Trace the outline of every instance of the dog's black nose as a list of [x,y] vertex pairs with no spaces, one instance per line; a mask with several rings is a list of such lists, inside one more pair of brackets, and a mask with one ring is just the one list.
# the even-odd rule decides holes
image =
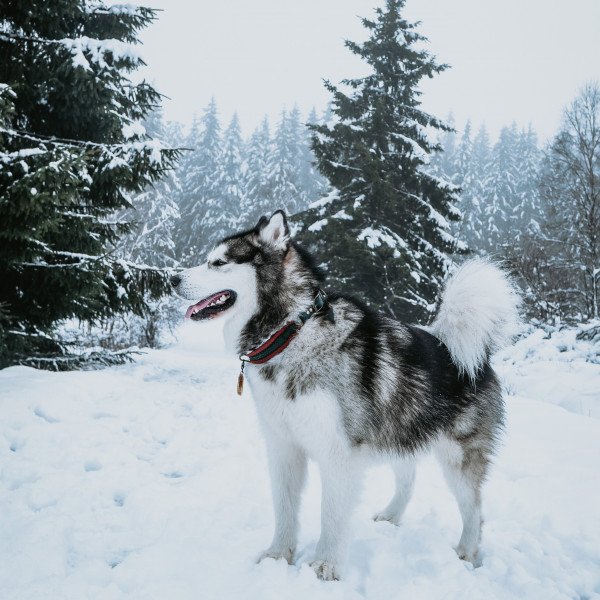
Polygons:
[[174,275],[170,277],[170,282],[173,287],[177,287],[180,283],[181,281],[181,277],[178,275]]

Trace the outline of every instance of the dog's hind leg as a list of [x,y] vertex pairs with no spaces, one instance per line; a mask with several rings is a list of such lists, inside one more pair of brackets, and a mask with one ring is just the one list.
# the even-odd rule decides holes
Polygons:
[[457,501],[462,519],[463,527],[461,537],[456,551],[460,559],[470,562],[475,566],[480,566],[481,562],[479,551],[482,527],[481,490],[489,465],[489,454],[484,445],[471,444],[446,438],[436,446],[436,454],[445,476],[447,482]]
[[283,559],[292,564],[297,543],[298,525],[298,516],[301,499],[301,493],[306,479],[307,459],[303,450],[289,441],[284,439],[277,435],[265,435],[267,446],[275,520],[275,530],[271,546],[259,556],[258,563],[265,558]]
[[388,521],[395,525],[399,525],[403,514],[412,494],[414,486],[416,462],[414,458],[402,458],[394,461],[392,465],[394,471],[396,491],[393,497],[387,507],[373,517],[375,521]]

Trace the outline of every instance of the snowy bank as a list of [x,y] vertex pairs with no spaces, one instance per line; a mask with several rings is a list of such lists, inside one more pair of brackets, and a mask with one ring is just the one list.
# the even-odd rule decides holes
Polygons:
[[600,413],[600,365],[585,361],[583,343],[574,340],[572,361],[563,360],[554,340],[545,340],[535,333],[498,358],[497,365],[509,387],[506,435],[485,494],[484,565],[475,571],[451,550],[461,532],[458,511],[433,460],[425,459],[418,472],[415,494],[401,527],[371,521],[370,517],[390,500],[393,476],[384,466],[369,471],[355,519],[355,533],[344,582],[319,582],[307,564],[319,534],[319,477],[313,466],[301,514],[300,554],[296,566],[268,560],[256,566],[252,559],[269,544],[273,522],[265,454],[248,390],[242,399],[235,395],[238,362],[223,355],[218,329],[189,325],[176,348],[150,352],[135,364],[92,372],[51,373],[18,366],[0,371],[0,599],[58,598],[213,599],[462,599],[600,599],[600,518],[598,508],[600,461],[600,420],[588,417]]
[[[577,328],[547,329],[531,329],[531,333],[498,355],[495,362],[495,368],[504,379],[508,391],[522,396],[531,397],[561,406],[572,412],[594,418],[600,419],[600,321]],[[595,339],[586,339],[597,329],[598,333]]]

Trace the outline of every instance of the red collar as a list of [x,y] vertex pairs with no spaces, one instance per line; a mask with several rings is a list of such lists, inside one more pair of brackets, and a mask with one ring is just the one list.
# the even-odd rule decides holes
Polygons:
[[[298,333],[301,328],[311,316],[327,307],[327,299],[325,293],[321,290],[319,290],[313,302],[309,308],[299,314],[297,320],[287,322],[266,340],[257,347],[244,354],[240,355],[241,367],[241,371],[238,378],[238,384],[237,389],[238,395],[242,395],[243,389],[243,375],[246,362],[253,364],[263,364],[282,352],[290,343]],[[328,313],[328,319],[333,320],[333,315]]]
[[258,347],[239,357],[242,362],[248,362],[252,364],[261,364],[266,362],[283,351],[297,334],[302,325],[300,322],[289,321],[272,335]]

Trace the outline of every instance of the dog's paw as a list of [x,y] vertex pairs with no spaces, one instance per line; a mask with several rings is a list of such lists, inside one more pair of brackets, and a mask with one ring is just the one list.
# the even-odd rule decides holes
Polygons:
[[479,551],[477,548],[474,550],[467,549],[459,545],[455,550],[460,560],[471,563],[475,569],[482,565],[482,559]]
[[373,521],[377,522],[386,521],[398,527],[400,523],[400,516],[396,515],[385,510],[373,515]]
[[326,560],[315,560],[309,564],[315,572],[318,578],[324,581],[330,581],[339,580],[340,576],[338,567],[333,563]]
[[276,560],[283,559],[289,564],[293,564],[294,556],[294,549],[286,548],[282,548],[270,547],[259,555],[256,560],[257,564],[268,558]]

